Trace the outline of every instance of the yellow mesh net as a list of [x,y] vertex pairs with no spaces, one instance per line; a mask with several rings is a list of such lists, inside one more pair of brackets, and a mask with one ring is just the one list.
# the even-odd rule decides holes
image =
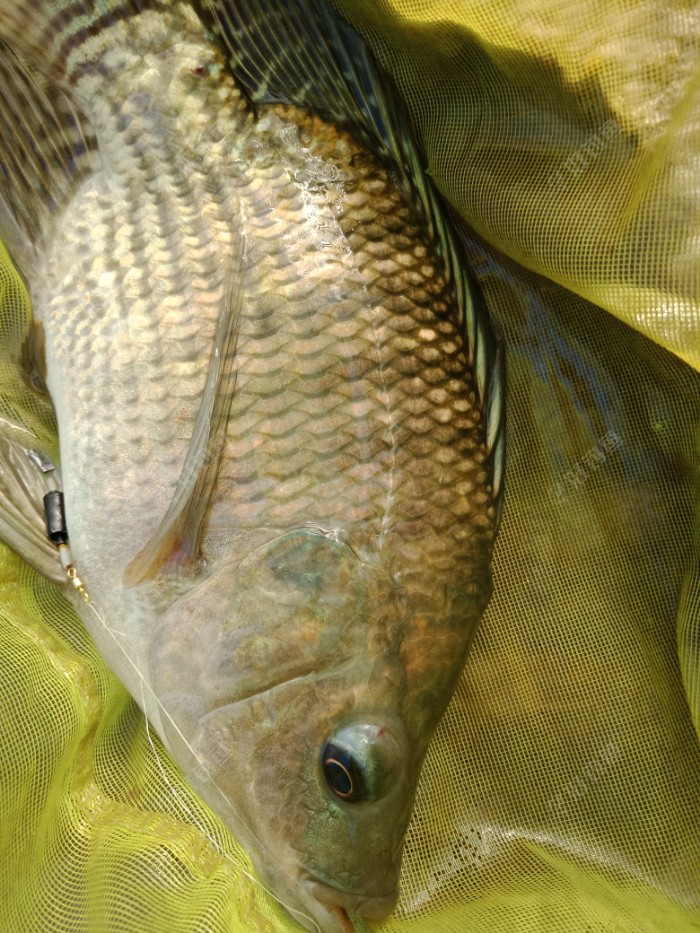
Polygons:
[[563,0],[442,0],[341,0],[338,4],[361,28],[408,100],[434,178],[475,230],[514,259],[587,298],[700,367],[699,299],[700,171],[700,73],[697,37],[700,26],[700,6],[682,0],[619,0],[573,4]]
[[[396,915],[377,927],[384,933],[531,931],[688,931],[700,928],[700,753],[696,729],[700,729],[700,431],[700,377],[662,346],[695,365],[700,361],[697,155],[700,122],[698,8],[679,3],[454,2],[387,0],[381,5],[354,0],[346,6],[406,95],[435,178],[486,242],[470,239],[467,250],[504,335],[508,353],[508,479],[503,524],[495,558],[495,593],[459,689],[430,750],[407,843],[402,898]],[[174,933],[296,930],[273,899],[250,877],[250,865],[224,826],[188,789],[134,702],[102,663],[85,631],[59,593],[6,549],[0,550],[0,930],[16,933]],[[30,311],[21,284],[3,251],[0,255],[0,419],[31,429],[49,450],[57,446],[50,407],[24,385],[17,362]],[[584,300],[590,298],[636,330]]]

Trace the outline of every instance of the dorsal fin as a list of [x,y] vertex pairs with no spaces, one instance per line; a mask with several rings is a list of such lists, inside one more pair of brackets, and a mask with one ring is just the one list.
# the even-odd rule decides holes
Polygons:
[[479,289],[466,266],[464,251],[441,196],[424,170],[424,160],[413,135],[409,114],[391,79],[380,70],[363,39],[326,3],[309,0],[222,0],[196,0],[212,30],[220,37],[227,51],[232,71],[254,106],[282,101],[298,105],[349,131],[378,158],[393,169],[404,192],[422,215],[425,227],[444,262],[446,275],[452,280],[466,333],[470,367],[483,410],[485,443],[490,457],[492,486],[497,512],[500,516],[503,490],[505,438],[505,402],[503,353]]

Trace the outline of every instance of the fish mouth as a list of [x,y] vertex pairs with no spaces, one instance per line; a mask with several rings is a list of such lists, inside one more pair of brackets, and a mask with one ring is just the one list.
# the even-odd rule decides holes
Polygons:
[[320,927],[322,933],[350,933],[353,929],[352,923],[348,915],[349,910],[363,918],[377,920],[387,917],[395,907],[399,896],[396,890],[383,895],[370,895],[340,889],[329,885],[310,874],[302,879],[305,905],[310,908],[313,903],[313,919],[318,926],[309,927],[314,930]]
[[312,905],[307,904],[305,910],[287,907],[286,909],[297,923],[312,933],[353,933],[353,925],[345,909],[341,907],[326,906],[317,901]]

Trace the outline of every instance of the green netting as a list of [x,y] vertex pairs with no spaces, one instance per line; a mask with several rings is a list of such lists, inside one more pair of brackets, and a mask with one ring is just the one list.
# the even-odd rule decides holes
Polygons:
[[[697,138],[697,8],[678,4],[441,4],[407,0],[400,4],[348,4],[407,96],[434,173],[473,226],[504,252],[551,277],[543,278],[473,238],[467,248],[508,348],[508,481],[503,523],[495,558],[495,592],[459,689],[430,750],[407,843],[402,898],[396,915],[377,927],[386,933],[449,931],[687,931],[700,928],[700,751],[695,727],[700,728],[700,542],[697,535],[700,482],[700,377],[642,331],[687,359],[698,361],[697,174],[692,171]],[[84,630],[59,592],[3,548],[0,563],[0,827],[0,930],[103,933],[296,929],[272,898],[250,877],[250,865],[223,825],[189,790],[131,698],[103,665]],[[2,254],[0,418],[31,429],[48,448],[56,448],[49,406],[25,386],[17,363],[29,312],[26,296]],[[592,298],[638,329],[634,330],[579,296]]]

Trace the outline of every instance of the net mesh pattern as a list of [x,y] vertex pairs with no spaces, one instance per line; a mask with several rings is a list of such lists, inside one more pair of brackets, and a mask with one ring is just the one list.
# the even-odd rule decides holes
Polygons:
[[700,190],[695,182],[700,168],[700,7],[678,0],[621,0],[572,4],[565,0],[494,0],[386,0],[381,5],[368,0],[337,3],[362,30],[408,101],[432,173],[442,189],[475,230],[521,264],[542,273],[611,312],[698,367],[700,360],[698,241],[700,234]]
[[[504,517],[494,561],[495,592],[456,695],[430,748],[407,841],[401,902],[395,916],[375,927],[383,933],[689,931],[700,928],[700,539],[700,398],[698,318],[697,204],[698,89],[697,8],[687,4],[522,2],[518,4],[398,0],[376,4],[357,1],[346,5],[405,94],[435,178],[475,231],[465,247],[505,339],[508,371],[508,470]],[[6,549],[0,549],[0,930],[15,933],[218,933],[298,929],[254,878],[248,859],[218,819],[191,792],[136,705],[103,663],[63,596]],[[49,403],[27,387],[18,362],[30,312],[25,292],[4,251],[0,255],[0,419],[30,429],[49,451],[57,448]]]

